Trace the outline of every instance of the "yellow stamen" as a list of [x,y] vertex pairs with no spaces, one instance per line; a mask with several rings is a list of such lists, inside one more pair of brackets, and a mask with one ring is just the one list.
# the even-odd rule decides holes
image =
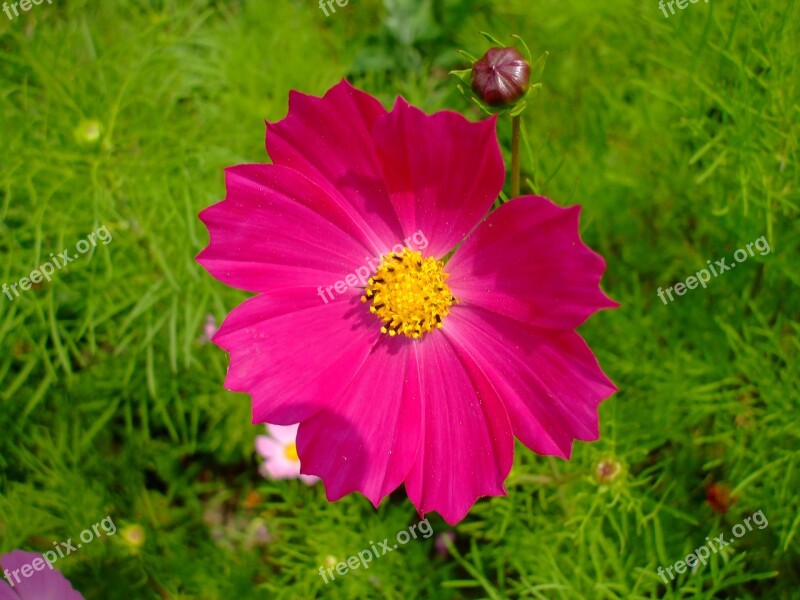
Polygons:
[[292,461],[299,461],[299,456],[297,452],[297,447],[295,442],[288,444],[284,447],[284,454],[286,458]]
[[373,277],[369,279],[362,302],[371,301],[370,311],[382,321],[381,332],[390,336],[396,336],[399,332],[413,339],[419,339],[426,333],[442,327],[444,318],[449,314],[451,305],[456,301],[445,281],[450,275],[443,270],[444,263],[433,258],[423,258],[420,252],[405,248],[399,253],[389,253],[383,260]]

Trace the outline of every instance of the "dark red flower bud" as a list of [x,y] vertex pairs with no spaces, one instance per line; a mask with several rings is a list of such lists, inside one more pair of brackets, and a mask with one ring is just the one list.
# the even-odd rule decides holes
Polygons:
[[502,48],[495,47],[488,50],[485,55],[474,64],[471,75],[471,88],[488,106],[499,106],[511,104],[520,99],[527,91],[530,85],[531,69],[529,64],[515,48],[509,47]]

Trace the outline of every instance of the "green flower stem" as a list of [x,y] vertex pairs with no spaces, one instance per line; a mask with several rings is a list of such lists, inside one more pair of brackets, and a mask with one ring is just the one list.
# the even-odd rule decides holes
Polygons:
[[520,132],[521,116],[512,116],[512,168],[511,198],[518,197],[520,192],[520,166],[519,162]]

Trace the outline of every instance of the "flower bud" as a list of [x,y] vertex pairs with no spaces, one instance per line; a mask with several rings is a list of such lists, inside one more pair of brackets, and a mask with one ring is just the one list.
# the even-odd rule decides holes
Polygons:
[[96,119],[82,120],[77,127],[73,130],[74,139],[81,144],[88,145],[93,145],[100,139],[103,129],[102,124]]
[[607,484],[614,481],[622,471],[622,465],[617,461],[612,458],[606,458],[597,463],[595,470],[595,477],[598,483],[603,484]]
[[511,104],[522,98],[529,89],[531,73],[531,66],[516,49],[511,47],[492,47],[473,66],[471,76],[471,88],[487,104],[494,107]]
[[120,530],[121,535],[121,539],[125,545],[129,547],[132,550],[137,551],[145,544],[145,530],[140,524],[131,524],[124,527]]

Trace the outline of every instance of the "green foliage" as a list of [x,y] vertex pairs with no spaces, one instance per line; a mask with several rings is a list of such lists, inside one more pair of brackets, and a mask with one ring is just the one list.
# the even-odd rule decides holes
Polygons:
[[[665,19],[655,3],[509,0],[353,1],[326,18],[313,1],[57,1],[10,20],[0,13],[0,123],[4,149],[0,167],[0,283],[16,282],[44,261],[106,224],[113,238],[13,302],[0,298],[0,553],[16,548],[43,551],[110,515],[119,529],[56,564],[87,598],[755,598],[793,598],[800,583],[798,368],[800,321],[798,124],[800,117],[798,2],[700,2]],[[479,55],[486,49],[481,30],[524,37],[535,56],[550,51],[543,87],[524,114],[523,191],[547,195],[563,206],[581,202],[583,238],[609,262],[604,287],[623,307],[597,315],[580,329],[621,391],[601,406],[601,439],[576,445],[571,462],[537,456],[518,445],[507,497],[479,501],[443,554],[434,541],[451,528],[432,515],[433,537],[417,540],[326,585],[316,572],[408,527],[418,519],[401,489],[376,510],[360,495],[329,504],[321,486],[263,480],[258,474],[248,398],[222,390],[228,360],[221,350],[199,341],[207,313],[220,320],[246,296],[212,280],[193,260],[208,240],[196,213],[224,196],[223,167],[265,160],[263,122],[284,116],[290,88],[319,95],[346,75],[388,104],[399,93],[428,112],[448,107],[479,119],[480,113],[460,96],[447,70],[466,67],[456,49]],[[700,568],[665,586],[657,573],[760,509],[769,520]],[[656,293],[765,234],[772,249],[665,306]],[[712,482],[727,485],[737,500],[724,515],[713,512],[704,499]],[[595,473],[602,462],[621,466],[613,481],[601,482]],[[508,117],[497,122],[504,152],[511,146]],[[141,547],[122,534],[136,524],[145,532]]]

